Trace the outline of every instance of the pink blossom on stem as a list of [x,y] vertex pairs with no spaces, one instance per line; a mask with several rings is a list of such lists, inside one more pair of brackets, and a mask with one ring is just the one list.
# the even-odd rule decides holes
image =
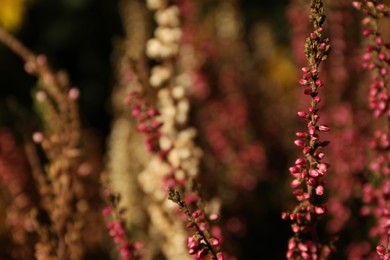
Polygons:
[[162,157],[166,156],[166,151],[161,150],[159,145],[160,131],[162,124],[157,118],[160,115],[156,108],[149,106],[139,93],[135,92],[131,92],[124,100],[124,103],[132,106],[131,114],[134,118],[138,120],[137,130],[145,135],[144,141],[146,150],[151,153],[158,153]]
[[284,219],[289,218],[292,222],[291,227],[294,234],[289,241],[286,256],[289,259],[320,259],[329,251],[329,247],[323,244],[316,235],[316,229],[317,223],[326,211],[325,206],[319,202],[324,193],[324,188],[325,184],[324,177],[328,171],[329,165],[321,161],[323,157],[322,149],[330,142],[320,140],[318,132],[329,132],[330,128],[326,125],[318,123],[319,119],[318,110],[318,104],[321,100],[318,89],[322,88],[323,84],[319,77],[319,66],[322,61],[326,59],[329,49],[329,39],[322,36],[323,31],[322,24],[325,19],[323,12],[323,5],[321,0],[313,0],[311,4],[311,20],[313,24],[314,30],[309,36],[306,41],[305,50],[308,66],[302,67],[303,75],[299,83],[305,87],[304,94],[311,96],[311,101],[309,106],[307,112],[299,111],[298,116],[307,121],[307,130],[304,132],[297,132],[296,135],[300,138],[294,141],[297,147],[301,148],[304,158],[298,158],[290,170],[295,179],[290,183],[293,189],[293,193],[299,203],[292,212],[283,214]]
[[130,242],[128,237],[123,218],[121,214],[122,209],[118,208],[119,196],[113,194],[110,190],[106,189],[103,193],[103,196],[106,201],[108,205],[102,209],[102,214],[107,220],[106,226],[109,235],[112,239],[115,244],[119,254],[121,260],[135,260],[140,259],[140,254],[139,250],[142,248],[142,244],[139,242]]
[[[390,259],[390,217],[388,213],[390,208],[389,195],[389,188],[390,178],[389,169],[390,155],[389,138],[390,134],[387,126],[376,131],[373,139],[369,145],[373,152],[373,157],[369,165],[370,173],[370,177],[376,181],[374,183],[368,182],[363,186],[363,201],[365,204],[361,211],[374,216],[376,223],[370,231],[370,235],[374,238],[379,239],[379,244],[376,248],[376,252],[380,259]],[[362,23],[364,28],[363,35],[368,43],[364,55],[367,59],[363,67],[368,70],[371,76],[371,82],[368,94],[368,107],[373,111],[373,116],[379,120],[383,118],[383,123],[388,125],[388,121],[390,117],[389,95],[388,88],[388,75],[389,65],[387,57],[389,49],[389,45],[385,43],[379,28],[379,23],[380,19],[389,15],[388,9],[386,5],[377,3],[377,1],[366,0],[361,2],[359,8],[365,16]]]

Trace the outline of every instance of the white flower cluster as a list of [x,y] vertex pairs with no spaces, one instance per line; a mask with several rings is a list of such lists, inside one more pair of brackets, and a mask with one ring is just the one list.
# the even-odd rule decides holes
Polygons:
[[179,43],[181,36],[179,13],[177,6],[168,4],[163,0],[147,0],[147,7],[154,12],[154,16],[157,26],[154,33],[154,37],[146,43],[146,56],[159,62],[151,70],[149,82],[152,87],[158,88],[157,98],[160,115],[159,121],[163,123],[160,129],[161,136],[159,142],[161,150],[170,152],[167,156],[168,163],[157,156],[153,158],[139,176],[138,180],[142,189],[151,199],[147,208],[153,228],[149,229],[158,232],[162,237],[161,247],[167,259],[191,259],[184,244],[187,232],[182,220],[175,213],[176,205],[167,199],[166,191],[162,185],[163,181],[170,173],[170,168],[173,167],[174,178],[179,181],[191,178],[198,174],[200,151],[193,141],[196,135],[195,129],[186,127],[190,105],[186,90],[177,79],[174,61],[179,53]]
[[[179,259],[188,260],[193,259],[189,256],[185,243],[187,232],[182,220],[175,212],[176,205],[167,199],[166,189],[162,185],[163,179],[169,174],[169,165],[158,157],[147,153],[139,134],[135,133],[135,126],[129,117],[129,107],[122,102],[124,96],[131,91],[138,91],[144,87],[138,80],[138,75],[132,69],[128,61],[142,57],[144,43],[142,32],[146,31],[143,21],[143,5],[139,6],[137,1],[126,1],[124,17],[132,21],[127,24],[126,49],[124,55],[119,55],[119,62],[120,66],[119,77],[121,81],[118,87],[114,90],[113,104],[116,117],[113,123],[112,135],[109,142],[108,171],[112,180],[111,188],[123,195],[120,203],[128,209],[125,216],[129,226],[143,227],[142,231],[138,228],[137,235],[141,242],[146,242],[143,259],[157,259],[162,253],[166,259]],[[168,85],[172,81],[173,73],[173,66],[163,58],[161,54],[151,56],[147,53],[149,57],[157,60],[161,64],[155,66],[151,69],[150,84],[155,87],[160,87],[161,93],[167,93],[168,99],[173,100],[169,104],[159,101],[158,105],[162,107],[164,111],[162,119],[172,126],[166,130],[171,133],[175,127],[177,110],[175,102],[185,97],[184,88],[174,87],[170,91]],[[166,8],[166,1],[160,0],[147,0],[147,6],[156,13],[155,18],[158,25],[155,34],[156,41],[161,45],[166,45],[174,37],[178,39],[178,35],[172,37],[172,32],[177,33],[181,29],[171,30],[179,26],[178,9],[174,6]],[[174,137],[167,138],[164,134],[166,142],[165,147],[172,147]],[[183,146],[183,136],[177,145]],[[165,143],[161,139],[160,143]]]
[[175,179],[180,180],[194,177],[198,174],[199,162],[202,153],[192,140],[196,137],[196,129],[186,127],[190,106],[189,100],[187,96],[187,90],[182,83],[184,82],[174,72],[175,65],[172,58],[178,58],[179,52],[179,43],[181,36],[179,13],[178,7],[174,5],[167,5],[166,1],[160,0],[148,0],[147,5],[151,10],[155,11],[154,16],[157,26],[154,33],[154,37],[147,42],[146,53],[148,57],[160,62],[151,69],[151,74],[149,78],[149,82],[151,86],[159,88],[158,95],[159,108],[163,125],[160,130],[161,133],[160,144],[162,150],[169,150],[168,159],[169,163],[175,168]]
[[152,68],[151,73],[149,80],[150,85],[154,87],[160,87],[164,84],[171,78],[172,74],[172,69],[166,66],[162,65],[157,65]]
[[[157,27],[154,32],[154,37],[147,42],[146,47],[146,53],[149,58],[161,61],[175,57],[178,53],[179,49],[179,43],[181,36],[180,22],[179,15],[179,11],[177,7],[173,5],[168,7],[161,1],[148,1],[149,9],[156,10],[154,18],[157,24]],[[154,87],[162,87],[172,75],[172,68],[168,67],[166,64],[155,66],[152,70],[149,84]]]
[[169,150],[168,160],[175,169],[175,179],[180,180],[196,177],[198,173],[200,157],[202,156],[202,152],[193,141],[197,134],[196,129],[186,126],[190,105],[185,89],[180,86],[173,86],[175,87],[164,88],[159,90],[158,97],[160,107],[161,119],[163,124],[160,130],[161,134],[160,143],[160,147],[164,150]]
[[[157,24],[157,28],[154,32],[154,37],[146,43],[146,54],[149,58],[162,61],[175,57],[179,51],[179,42],[181,37],[181,33],[179,15],[179,9],[173,5],[165,8],[161,1],[149,1],[148,6],[153,10],[157,9],[154,17]],[[162,86],[172,77],[172,68],[168,64],[156,65],[152,70],[149,81],[150,85],[157,88]]]
[[146,0],[147,7],[151,10],[157,10],[163,8],[165,5],[166,7],[167,1],[165,0]]
[[181,37],[181,33],[179,15],[179,11],[177,7],[172,5],[172,6],[165,8],[159,8],[155,13],[155,20],[157,24],[157,27],[154,32],[154,37],[147,42],[146,49],[146,53],[148,57],[159,60],[171,58],[177,55],[179,48],[179,41]]

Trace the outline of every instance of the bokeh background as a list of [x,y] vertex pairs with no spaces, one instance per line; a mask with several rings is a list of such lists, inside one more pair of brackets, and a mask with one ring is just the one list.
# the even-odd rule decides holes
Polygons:
[[[308,1],[268,1],[242,0],[235,3],[236,11],[239,15],[240,32],[229,54],[229,46],[225,46],[215,60],[210,59],[202,69],[210,81],[210,95],[205,98],[193,97],[190,124],[196,126],[200,133],[197,142],[205,152],[201,181],[205,197],[211,198],[217,195],[222,198],[222,224],[226,233],[226,247],[240,259],[283,259],[288,239],[291,235],[289,223],[281,219],[281,213],[290,209],[294,203],[289,186],[290,178],[288,168],[294,161],[299,151],[293,145],[295,132],[304,127],[294,114],[308,102],[301,95],[297,82],[304,57],[302,59],[305,33],[307,29],[307,8],[298,9]],[[110,132],[113,114],[111,103],[111,96],[116,80],[114,51],[118,41],[126,37],[119,11],[119,1],[112,0],[0,0],[0,23],[16,36],[35,53],[44,53],[55,70],[67,70],[72,83],[80,89],[80,111],[83,127],[94,132],[103,161],[107,148],[106,141]],[[326,103],[324,120],[338,122],[337,128],[357,127],[366,131],[364,89],[358,87],[359,61],[359,48],[360,44],[358,15],[350,8],[350,1],[330,1],[327,5],[330,21],[337,30],[327,29],[328,33],[344,39],[347,46],[336,48],[347,60],[329,61],[329,65],[325,65],[327,83],[331,86],[325,96]],[[15,129],[24,129],[29,132],[37,129],[36,114],[32,108],[32,92],[36,79],[24,73],[24,63],[4,46],[0,44],[0,126]],[[245,165],[230,166],[228,160],[219,157],[209,140],[208,127],[219,120],[226,131],[233,129],[230,135],[233,153],[246,152],[252,156]],[[345,228],[339,234],[338,251],[332,259],[346,259],[347,245],[364,236],[364,231],[352,232],[370,221],[359,222],[350,216],[356,213],[359,206],[358,194],[347,202],[350,207],[348,218],[352,222],[340,224]],[[240,73],[231,77],[235,84],[229,92],[220,92],[218,84],[213,85],[212,80],[228,76],[231,67]],[[348,134],[349,139],[335,132],[330,139],[351,141],[334,146],[333,157],[345,153],[342,146],[353,145],[358,136]],[[202,0],[203,8],[198,14],[206,18],[222,1]],[[345,172],[356,170],[359,179],[364,166],[358,165],[352,170],[343,164],[360,152],[358,147],[350,157],[339,163],[348,168]],[[234,112],[244,110],[236,118],[244,118],[243,129],[232,128],[236,125]],[[238,177],[244,170],[249,177],[243,180]],[[347,69],[345,73],[337,74],[341,69],[332,71],[335,67]],[[224,62],[234,64],[224,71]],[[356,111],[362,111],[358,116],[362,122],[356,120]],[[335,185],[333,191],[336,195],[340,188]],[[334,232],[323,227],[327,235]],[[242,148],[237,140],[241,140],[246,146]],[[333,118],[343,113],[346,117]],[[207,18],[202,24],[207,28]],[[220,105],[213,108],[214,101]],[[348,26],[348,31],[339,33]],[[234,132],[245,132],[240,136]]]

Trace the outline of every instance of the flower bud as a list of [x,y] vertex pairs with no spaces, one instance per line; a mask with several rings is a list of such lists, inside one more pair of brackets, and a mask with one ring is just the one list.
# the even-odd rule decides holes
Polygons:
[[368,29],[365,29],[362,34],[363,34],[364,37],[369,37],[367,36],[371,35],[372,31]]
[[33,141],[38,144],[42,142],[44,140],[44,136],[42,132],[35,132],[32,137]]
[[73,87],[69,90],[68,95],[68,99],[72,101],[76,101],[79,97],[80,96],[80,92],[78,88],[74,87]]
[[296,136],[300,138],[306,138],[307,136],[308,135],[304,132],[296,132]]
[[378,44],[379,45],[383,45],[383,37],[379,36],[376,38],[377,45]]
[[321,185],[320,185],[316,187],[315,191],[316,195],[321,196],[324,194],[324,187]]
[[319,131],[325,132],[329,132],[330,131],[330,127],[329,127],[326,125],[320,125],[319,127]]
[[385,246],[381,245],[378,245],[376,248],[377,254],[380,256],[384,256],[386,254],[386,250]]
[[302,118],[306,118],[307,117],[307,113],[303,111],[299,111],[298,113],[297,111],[297,115]]
[[325,209],[322,207],[315,207],[314,210],[316,214],[321,215],[325,213]]
[[298,139],[294,141],[294,144],[299,147],[302,148],[305,146],[305,142],[300,139]]
[[362,3],[357,1],[353,1],[352,6],[353,4],[353,7],[359,10],[360,8],[361,10],[362,4]]

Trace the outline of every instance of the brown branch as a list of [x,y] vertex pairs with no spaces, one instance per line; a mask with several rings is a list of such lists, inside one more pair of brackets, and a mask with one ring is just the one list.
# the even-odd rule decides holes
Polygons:
[[0,42],[1,42],[9,48],[16,54],[21,57],[24,61],[29,62],[27,61],[35,60],[35,55],[26,47],[19,41],[2,27],[0,25]]

